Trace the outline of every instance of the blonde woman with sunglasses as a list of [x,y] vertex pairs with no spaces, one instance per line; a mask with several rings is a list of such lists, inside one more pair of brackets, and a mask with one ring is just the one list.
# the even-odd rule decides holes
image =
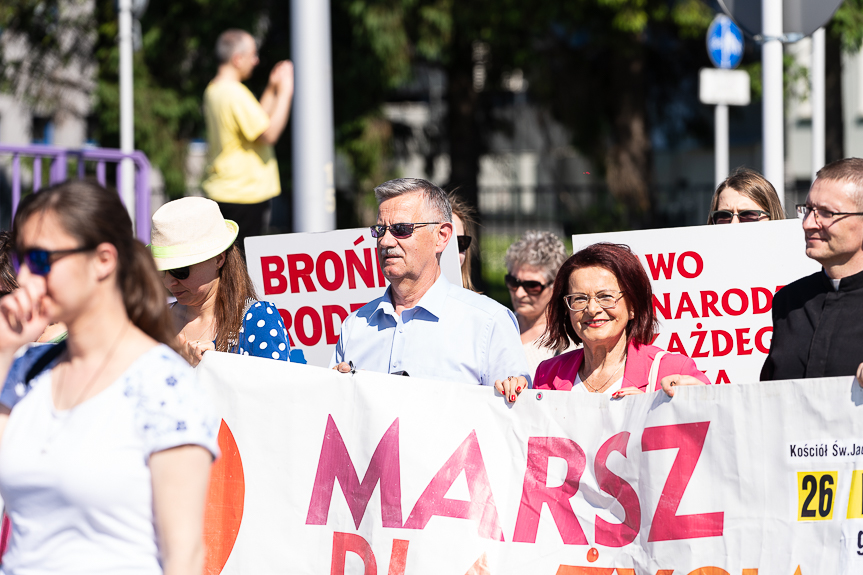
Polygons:
[[199,197],[187,197],[167,203],[153,214],[151,232],[152,242],[150,247],[157,269],[161,272],[164,286],[177,301],[171,308],[174,331],[180,351],[194,367],[198,364],[206,351],[213,350],[288,361],[290,352],[288,333],[276,307],[269,302],[258,301],[255,290],[235,241],[239,231],[236,222],[224,219],[215,201]]

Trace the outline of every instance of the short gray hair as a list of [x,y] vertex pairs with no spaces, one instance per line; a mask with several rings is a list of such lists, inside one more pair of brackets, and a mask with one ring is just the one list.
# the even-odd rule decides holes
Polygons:
[[452,222],[452,209],[446,193],[439,187],[424,179],[412,178],[401,178],[385,182],[375,188],[375,195],[378,205],[387,200],[409,193],[422,193],[424,198],[428,217],[436,218],[441,222]]
[[231,58],[245,49],[245,39],[251,39],[254,43],[254,38],[246,31],[239,29],[228,29],[220,34],[216,43],[216,54],[219,64],[224,64],[230,62]]
[[545,276],[547,282],[552,282],[555,278],[559,269],[567,258],[566,248],[560,239],[551,232],[531,230],[524,232],[522,237],[508,248],[505,257],[507,272],[511,274],[515,267],[527,265],[541,270]]

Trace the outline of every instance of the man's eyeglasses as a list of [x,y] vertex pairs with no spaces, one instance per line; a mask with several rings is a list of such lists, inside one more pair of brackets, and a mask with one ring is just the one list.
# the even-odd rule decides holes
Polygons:
[[379,224],[370,226],[372,238],[382,238],[388,229],[393,236],[393,237],[399,239],[404,239],[410,237],[416,228],[425,226],[438,224],[440,222],[427,222],[423,223],[401,223],[393,224],[388,226]]
[[797,216],[801,220],[805,220],[810,213],[814,213],[815,221],[825,222],[829,222],[838,216],[844,216],[853,215],[858,216],[863,215],[863,212],[834,212],[820,208],[815,208],[804,204],[796,205]]
[[462,235],[457,236],[458,249],[459,253],[465,253],[471,244],[472,240],[472,236]]
[[529,295],[537,295],[543,291],[549,284],[543,284],[538,281],[530,280],[523,281],[510,274],[506,274],[504,279],[508,289],[514,292],[518,290],[521,286]]
[[746,210],[738,212],[733,212],[726,210],[717,210],[710,213],[711,222],[715,225],[724,224],[728,224],[732,223],[733,218],[736,214],[740,223],[746,223],[759,221],[765,217],[769,218],[769,214],[767,212],[760,210]]
[[577,293],[564,296],[564,301],[569,309],[574,312],[580,312],[585,310],[588,306],[591,299],[595,299],[597,303],[601,308],[606,309],[614,308],[623,296],[623,292],[601,292],[592,297],[585,294]]
[[14,269],[18,273],[22,263],[26,265],[32,274],[41,276],[45,276],[50,272],[52,264],[62,258],[72,254],[81,253],[94,250],[94,248],[85,247],[75,248],[76,249],[58,250],[51,251],[40,249],[33,249],[19,250],[13,253],[12,261]]
[[166,273],[179,280],[185,280],[189,278],[190,272],[190,266],[183,266],[185,267],[176,268],[162,271],[162,277],[165,277]]

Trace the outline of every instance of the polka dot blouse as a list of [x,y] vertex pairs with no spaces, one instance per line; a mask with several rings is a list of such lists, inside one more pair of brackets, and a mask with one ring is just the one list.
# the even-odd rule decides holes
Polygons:
[[288,361],[290,348],[287,331],[276,307],[271,302],[259,301],[251,305],[245,314],[239,333],[239,343],[230,351],[244,355],[262,357],[284,361]]

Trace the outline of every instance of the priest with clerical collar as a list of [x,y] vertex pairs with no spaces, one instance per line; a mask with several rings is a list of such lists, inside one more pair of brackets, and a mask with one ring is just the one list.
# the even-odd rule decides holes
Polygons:
[[806,255],[822,264],[822,270],[792,283],[777,292],[773,301],[773,332],[771,348],[761,372],[761,380],[776,380],[854,375],[863,360],[863,159],[847,158],[827,165],[819,171],[804,204],[796,206],[805,233]]

